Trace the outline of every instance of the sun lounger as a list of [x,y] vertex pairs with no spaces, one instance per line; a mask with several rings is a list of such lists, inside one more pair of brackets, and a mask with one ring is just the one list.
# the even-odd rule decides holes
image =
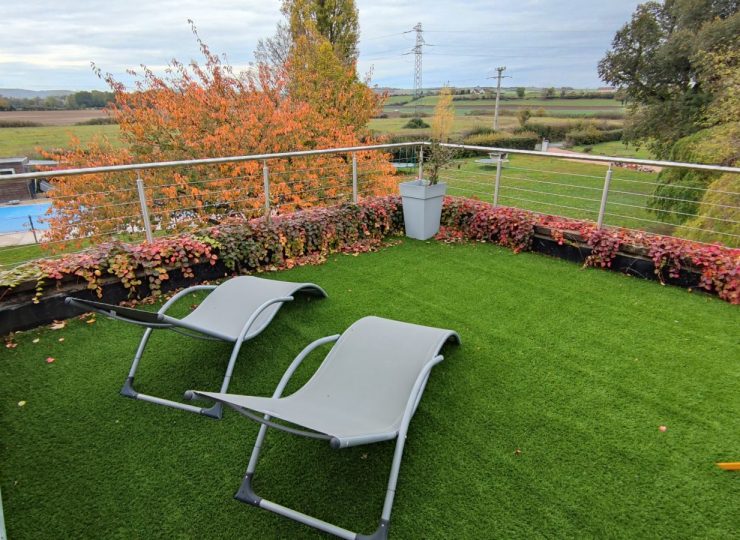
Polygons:
[[[94,311],[121,321],[145,327],[145,331],[136,353],[129,373],[121,392],[124,396],[201,414],[215,418],[222,418],[222,405],[218,403],[208,409],[136,392],[133,385],[135,374],[153,329],[169,329],[192,337],[230,342],[234,344],[221,387],[221,392],[227,392],[237,357],[243,343],[257,336],[268,326],[283,304],[293,300],[293,295],[300,292],[325,297],[326,293],[319,286],[309,283],[294,283],[247,276],[242,276],[227,280],[218,286],[195,286],[182,290],[165,303],[156,313],[148,311],[69,297],[66,302],[85,311]],[[212,291],[190,314],[178,319],[165,314],[176,301],[191,293],[205,290]],[[185,399],[194,399],[194,394],[186,392]]]
[[[459,336],[453,331],[422,326],[375,317],[366,317],[356,322],[341,335],[330,336],[311,343],[300,353],[286,371],[271,398],[194,391],[198,395],[228,406],[245,416],[262,424],[242,484],[235,497],[241,501],[270,511],[345,539],[382,539],[387,537],[397,479],[409,423],[417,408],[432,368],[444,358],[438,354],[447,341],[459,342]],[[264,439],[268,427],[307,437],[326,440],[335,449],[395,439],[396,445],[384,504],[378,529],[371,536],[364,536],[262,498],[253,491],[251,483]],[[321,345],[337,341],[311,379],[300,390],[283,398],[282,393],[292,375],[309,353]]]

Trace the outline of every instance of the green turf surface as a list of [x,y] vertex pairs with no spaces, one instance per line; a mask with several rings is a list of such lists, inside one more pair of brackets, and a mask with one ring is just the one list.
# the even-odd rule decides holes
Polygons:
[[[409,432],[391,528],[391,538],[678,537],[728,538],[737,535],[738,478],[715,468],[713,462],[740,459],[740,407],[737,328],[740,323],[739,309],[709,296],[571,264],[536,254],[518,254],[487,244],[453,245],[408,241],[372,254],[330,257],[328,264],[269,274],[271,278],[320,283],[331,298],[288,304],[263,334],[243,347],[230,391],[269,396],[292,358],[311,340],[346,329],[355,319],[371,314],[458,330],[464,345],[445,349],[445,361],[434,370]],[[47,538],[320,538],[304,526],[233,500],[259,426],[231,412],[221,422],[118,396],[141,330],[99,317],[94,325],[72,320],[63,331],[37,330],[17,335],[18,347],[0,351],[0,478],[9,537],[15,540]],[[392,442],[335,451],[325,443],[270,431],[255,480],[257,493],[348,528],[370,533],[379,515],[393,448]],[[231,347],[163,332],[153,338],[138,375],[138,389],[176,399],[187,388],[217,389]],[[321,354],[312,354],[288,390],[296,389],[319,365]],[[184,299],[179,315],[199,299]]]

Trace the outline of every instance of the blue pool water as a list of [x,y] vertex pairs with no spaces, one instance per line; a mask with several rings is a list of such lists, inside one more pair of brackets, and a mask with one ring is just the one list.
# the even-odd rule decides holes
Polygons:
[[34,227],[38,230],[43,230],[48,228],[48,223],[41,223],[39,218],[45,215],[51,204],[50,202],[42,202],[35,204],[13,205],[0,206],[0,233],[21,232],[30,230],[29,215],[33,223]]

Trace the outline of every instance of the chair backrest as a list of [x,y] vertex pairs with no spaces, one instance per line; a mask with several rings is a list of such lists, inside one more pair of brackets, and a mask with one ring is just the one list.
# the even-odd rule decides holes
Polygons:
[[434,358],[449,339],[459,340],[458,335],[452,331],[374,317],[366,317],[356,322],[344,332],[311,379],[294,395],[321,401],[334,410],[371,415],[376,423],[391,426],[400,421],[414,384],[425,365]]

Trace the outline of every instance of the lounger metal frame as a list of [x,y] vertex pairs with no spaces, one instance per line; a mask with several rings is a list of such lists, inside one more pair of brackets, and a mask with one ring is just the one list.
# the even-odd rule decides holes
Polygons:
[[[259,416],[241,407],[226,403],[230,407],[245,416],[262,424],[255,443],[244,478],[234,498],[242,502],[267,510],[344,539],[353,540],[382,540],[387,538],[397,482],[409,425],[417,408],[433,367],[442,361],[444,356],[437,354],[428,361],[420,372],[410,393],[400,425],[398,433],[381,434],[370,437],[355,437],[351,439],[340,439],[318,432],[292,428],[272,421],[269,415]],[[311,438],[328,440],[332,448],[342,448],[387,440],[397,439],[391,466],[384,503],[378,527],[375,532],[369,535],[364,535],[351,531],[268,500],[257,495],[252,488],[252,481],[268,427],[275,428],[293,434]],[[297,368],[312,351],[325,344],[337,341],[341,335],[332,335],[317,340],[305,347],[290,365],[281,379],[272,397],[276,399],[281,397],[284,390]],[[460,339],[456,333],[451,332],[438,344],[437,353],[448,340],[453,340],[459,343]]]
[[[270,299],[259,306],[244,324],[236,340],[226,335],[189,324],[185,321],[166,315],[167,311],[181,298],[196,291],[212,291],[218,287],[215,285],[198,285],[184,289],[165,302],[155,315],[157,322],[137,321],[118,314],[112,309],[95,307],[96,303],[73,298],[66,298],[67,303],[86,311],[94,311],[115,319],[146,327],[136,352],[126,380],[120,392],[122,396],[149,402],[203,415],[215,419],[221,419],[223,414],[223,403],[216,403],[209,407],[200,407],[138,392],[134,387],[134,378],[145,349],[153,330],[158,329],[172,330],[189,337],[219,341],[233,342],[234,344],[220,389],[223,394],[227,392],[239,352],[251,327],[265,309],[274,304],[294,301],[294,296],[277,297]],[[312,284],[295,284],[309,287],[326,297],[326,292],[322,288]],[[193,400],[198,397],[192,392],[187,390],[184,394],[184,399]]]

